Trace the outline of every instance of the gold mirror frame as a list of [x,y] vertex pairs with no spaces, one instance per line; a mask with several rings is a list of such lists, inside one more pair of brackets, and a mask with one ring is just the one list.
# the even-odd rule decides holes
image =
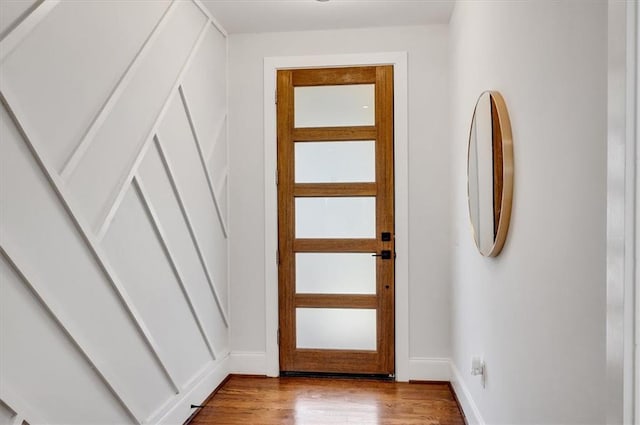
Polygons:
[[[512,206],[514,169],[513,158],[513,144],[510,120],[504,99],[498,91],[485,91],[479,96],[475,106],[469,133],[467,157],[467,191],[470,221],[475,243],[482,256],[495,257],[500,254],[505,242],[509,227]],[[482,101],[486,101],[486,96],[489,97],[491,108],[491,148],[493,175],[493,185],[492,189],[494,226],[493,233],[493,242],[490,247],[483,248],[478,236],[479,232],[474,223],[472,208],[470,166],[472,143],[478,143],[475,133],[478,108]],[[496,159],[500,160],[500,155],[502,159],[498,162],[502,167],[502,172],[497,174],[495,166]],[[477,210],[479,209],[478,192],[475,196]],[[499,199],[495,196],[496,191],[501,191]],[[476,163],[478,153],[476,149]]]

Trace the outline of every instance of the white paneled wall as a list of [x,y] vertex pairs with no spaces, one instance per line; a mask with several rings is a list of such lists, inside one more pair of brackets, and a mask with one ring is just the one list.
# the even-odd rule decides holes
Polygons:
[[0,401],[0,424],[4,425],[7,424],[7,425],[13,423],[16,413],[4,403]]
[[26,1],[2,4],[0,57],[0,291],[0,424],[91,424],[182,423],[192,412],[190,404],[199,404],[227,374],[228,347],[227,150],[226,35],[196,0],[132,0],[125,2],[89,2],[46,0],[41,3]]
[[1,2],[0,3],[0,38],[2,38],[12,30],[16,24],[20,22],[22,18],[29,14],[32,8],[38,4],[37,0],[6,0]]

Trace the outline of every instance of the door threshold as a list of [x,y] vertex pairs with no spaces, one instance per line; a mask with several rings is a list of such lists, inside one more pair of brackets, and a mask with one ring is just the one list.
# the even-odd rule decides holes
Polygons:
[[369,374],[347,373],[318,372],[308,372],[286,371],[280,371],[280,377],[293,377],[316,378],[346,379],[363,380],[368,380],[387,381],[391,382],[395,381],[395,376],[386,374]]

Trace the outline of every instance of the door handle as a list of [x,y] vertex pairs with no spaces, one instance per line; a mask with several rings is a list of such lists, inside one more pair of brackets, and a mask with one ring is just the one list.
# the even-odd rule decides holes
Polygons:
[[386,260],[391,259],[391,250],[382,250],[380,254],[372,254],[372,256],[377,257],[381,257],[381,259]]

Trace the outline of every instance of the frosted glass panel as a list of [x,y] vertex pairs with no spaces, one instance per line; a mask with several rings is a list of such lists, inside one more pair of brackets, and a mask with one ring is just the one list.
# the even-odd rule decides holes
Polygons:
[[362,85],[345,85],[298,87],[294,87],[294,117],[295,127],[368,126],[375,125],[375,87],[372,83]]
[[296,253],[296,293],[335,294],[376,294],[376,259],[369,253]]
[[375,197],[338,197],[334,198],[295,198],[295,206],[296,238],[375,238]]
[[334,349],[369,350],[376,350],[376,309],[343,309],[321,308],[296,308],[296,328],[297,348]]
[[295,144],[295,182],[302,183],[345,182],[375,182],[375,141],[349,141],[347,142],[300,142]]

